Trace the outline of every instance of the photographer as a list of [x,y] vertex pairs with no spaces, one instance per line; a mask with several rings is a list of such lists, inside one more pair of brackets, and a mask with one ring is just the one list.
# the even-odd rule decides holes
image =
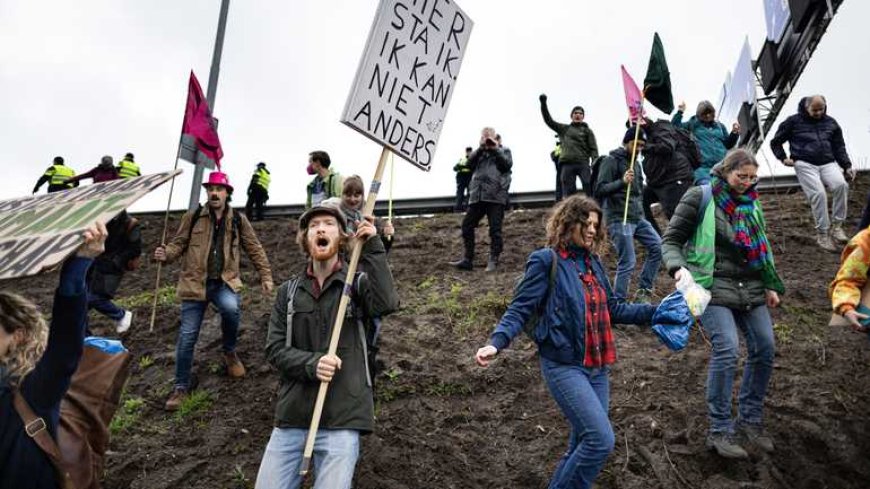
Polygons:
[[497,134],[493,128],[486,127],[482,130],[479,147],[468,157],[468,164],[472,172],[471,182],[469,186],[469,205],[462,223],[462,234],[464,246],[463,259],[449,263],[460,270],[472,270],[475,244],[475,229],[485,215],[488,219],[490,238],[490,254],[486,271],[491,272],[496,270],[503,245],[501,230],[505,207],[507,203],[510,180],[507,176],[511,173],[512,160],[509,150],[503,149],[496,140]]

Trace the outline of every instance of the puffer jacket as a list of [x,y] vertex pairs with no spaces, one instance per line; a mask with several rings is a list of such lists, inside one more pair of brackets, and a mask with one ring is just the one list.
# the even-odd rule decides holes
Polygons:
[[481,146],[471,154],[468,160],[468,164],[473,173],[469,187],[469,204],[474,204],[480,202],[487,202],[507,205],[511,170],[513,162],[510,151],[502,148],[491,149]]
[[677,127],[687,129],[693,136],[701,153],[701,167],[709,169],[723,159],[728,150],[735,146],[739,137],[739,133],[730,133],[722,123],[715,120],[709,123],[704,123],[696,116],[692,116],[687,123],[682,122],[683,112],[677,111],[672,119],[672,124]]
[[[710,289],[712,297],[710,304],[743,310],[749,310],[766,302],[765,287],[760,271],[748,270],[745,252],[734,243],[734,231],[724,211],[717,206],[715,210],[715,259],[712,285]],[[662,239],[663,260],[668,272],[672,275],[681,267],[688,267],[683,247],[693,236],[703,216],[700,210],[702,198],[702,188],[698,186],[689,189],[679,203]],[[715,206],[715,200],[711,199],[709,205]]]
[[141,233],[138,223],[124,211],[106,224],[108,233],[104,253],[97,257],[89,271],[88,282],[89,292],[113,298],[119,287],[129,261],[141,255],[142,246]]
[[[562,258],[559,253],[554,254],[558,259],[556,280],[545,304],[541,304],[547,294],[551,266],[554,253],[548,248],[541,248],[531,253],[526,264],[524,276],[511,303],[492,334],[490,341],[499,351],[508,346],[511,340],[523,330],[523,324],[536,311],[543,307],[534,336],[542,357],[564,364],[582,365],[585,353],[585,313],[584,290],[573,258]],[[619,301],[614,297],[605,271],[598,256],[590,255],[590,261],[596,278],[606,291],[611,323],[636,324],[648,324],[657,306],[646,304],[631,304]],[[582,255],[575,260],[584,260]]]
[[[176,293],[180,300],[206,300],[206,283],[208,272],[208,259],[214,230],[213,219],[207,205],[201,207],[192,231],[190,229],[191,220],[196,210],[186,212],[174,237],[166,247],[167,264],[182,256],[182,268]],[[242,286],[239,269],[241,249],[244,249],[259,274],[262,283],[272,283],[272,275],[268,259],[248,219],[244,214],[240,214],[238,229],[233,231],[234,208],[228,207],[224,218],[226,222],[223,243],[223,267],[221,278],[233,291],[238,292]]]
[[645,127],[647,141],[643,151],[643,168],[647,185],[655,187],[679,181],[692,181],[694,168],[692,158],[697,158],[694,162],[699,162],[700,157],[696,145],[692,144],[691,147],[683,147],[682,142],[686,136],[680,137],[677,131],[682,131],[666,120],[659,120]]
[[596,139],[594,133],[591,129],[585,122],[566,124],[555,122],[550,115],[546,102],[541,102],[541,111],[545,124],[558,134],[561,142],[561,151],[559,157],[559,163],[564,164],[590,163],[593,160],[598,157],[598,149]]
[[788,142],[791,159],[803,161],[818,166],[836,161],[841,168],[846,169],[851,168],[852,164],[846,149],[842,130],[836,120],[825,113],[820,120],[810,117],[807,108],[810,97],[805,97],[799,102],[798,113],[787,118],[779,127],[774,137],[770,142],[771,150],[779,160],[785,160],[787,157],[782,144]]
[[[298,276],[299,281],[293,304],[294,311],[290,336],[292,341],[287,345],[288,327],[287,323],[288,281],[280,286],[269,323],[266,346],[266,359],[280,372],[280,382],[275,411],[275,427],[308,429],[320,384],[315,371],[317,363],[328,350],[331,333],[344,288],[347,266],[342,262],[342,268],[326,279],[319,295],[314,293],[315,279],[303,271]],[[371,432],[374,424],[373,399],[366,354],[366,337],[361,323],[345,318],[338,343],[337,355],[342,361],[342,367],[330,383],[325,402],[320,427],[330,429],[348,429]],[[380,239],[372,237],[363,245],[359,269],[364,270],[355,281],[351,299],[368,317],[383,316],[397,309],[399,301],[384,249]],[[349,303],[348,311],[354,310]]]
[[[621,223],[623,218],[626,195],[626,186],[622,178],[628,167],[631,155],[623,148],[616,148],[601,162],[596,184],[594,186],[594,195],[603,204],[605,223]],[[634,176],[629,197],[629,203],[627,221],[631,223],[636,223],[644,217],[642,204],[643,176],[640,163],[635,160],[634,169]]]

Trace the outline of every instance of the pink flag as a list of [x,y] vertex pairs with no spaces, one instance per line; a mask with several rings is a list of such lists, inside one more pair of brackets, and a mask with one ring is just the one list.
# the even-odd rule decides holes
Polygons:
[[626,104],[628,108],[630,120],[632,124],[636,123],[639,119],[645,115],[643,109],[643,98],[640,91],[635,82],[623,66],[621,65],[622,78],[624,87]]
[[191,136],[194,140],[198,150],[214,161],[220,170],[220,160],[223,154],[214,119],[200,85],[192,70],[189,81],[189,88],[182,132],[185,135]]

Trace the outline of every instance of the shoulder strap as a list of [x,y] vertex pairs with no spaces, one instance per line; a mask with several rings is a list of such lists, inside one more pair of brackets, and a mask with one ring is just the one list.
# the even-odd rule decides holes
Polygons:
[[706,208],[712,198],[712,188],[710,184],[705,184],[700,186],[702,190],[702,195],[701,204],[699,208],[699,214],[703,212]]
[[285,346],[289,347],[292,346],[292,339],[293,317],[295,313],[294,302],[295,297],[299,284],[299,277],[295,276],[288,281],[287,296],[287,313],[286,320],[287,326]]
[[202,204],[199,204],[195,212],[191,217],[188,232],[187,241],[185,246],[185,250],[189,245],[190,241],[194,227],[198,220],[200,216],[202,209]]
[[24,428],[26,433],[48,457],[55,469],[61,488],[66,489],[75,489],[71,476],[68,471],[64,468],[64,464],[59,447],[53,439],[43,418],[37,416],[32,410],[18,389],[16,388],[13,395],[13,403],[16,410],[24,423]]

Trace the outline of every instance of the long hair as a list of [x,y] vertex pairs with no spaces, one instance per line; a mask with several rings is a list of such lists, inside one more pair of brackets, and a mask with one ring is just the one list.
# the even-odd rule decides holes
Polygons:
[[605,241],[605,225],[602,210],[598,203],[592,198],[577,194],[561,201],[554,208],[546,224],[547,245],[556,249],[566,248],[571,241],[572,232],[578,223],[584,228],[588,225],[589,214],[596,213],[599,217],[599,225],[590,251],[597,254]]
[[45,350],[48,336],[48,327],[37,306],[30,301],[15,293],[0,290],[0,325],[7,334],[20,334],[20,341],[12,344],[4,356],[0,360],[0,366],[4,367],[8,376],[13,384],[17,385],[33,369]]
[[362,178],[357,175],[352,175],[347,177],[346,177],[343,184],[342,195],[364,194],[365,192],[364,184]]
[[750,152],[741,148],[730,150],[726,155],[722,161],[718,163],[711,169],[711,173],[725,180],[730,173],[746,165],[752,165],[758,169],[759,165],[754,155]]

